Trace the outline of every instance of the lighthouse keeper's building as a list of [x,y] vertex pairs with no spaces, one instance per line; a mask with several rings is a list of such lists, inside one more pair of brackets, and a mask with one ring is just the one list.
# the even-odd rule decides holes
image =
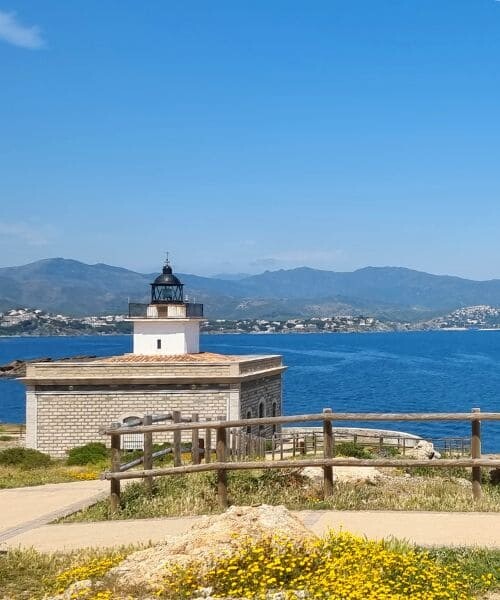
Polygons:
[[[86,360],[34,363],[28,365],[24,382],[26,386],[26,445],[60,458],[73,447],[95,441],[108,442],[107,436],[99,435],[99,428],[114,422],[126,423],[129,419],[176,410],[187,416],[196,411],[202,421],[223,415],[228,419],[282,415],[282,374],[285,368],[279,355],[239,356],[199,352],[200,323],[203,318],[203,305],[184,301],[183,285],[175,275],[167,261],[162,272],[151,285],[151,300],[149,304],[129,304],[129,318],[133,325],[133,353],[117,356]],[[268,426],[255,432],[269,437],[272,433],[272,428]],[[123,436],[125,446],[128,436]]]

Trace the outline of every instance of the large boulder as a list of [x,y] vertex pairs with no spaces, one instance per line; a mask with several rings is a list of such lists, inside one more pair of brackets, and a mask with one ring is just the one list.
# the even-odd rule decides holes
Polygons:
[[160,545],[133,553],[110,572],[124,589],[129,585],[142,585],[153,590],[161,581],[167,565],[185,564],[194,560],[200,561],[207,569],[218,558],[232,554],[247,538],[259,539],[271,535],[282,535],[288,538],[300,540],[315,537],[296,516],[292,514],[283,506],[260,505],[256,507],[245,506],[241,507],[235,506],[218,515],[205,516],[196,521],[189,532],[173,537]]
[[432,443],[425,440],[419,440],[416,445],[412,448],[406,450],[406,456],[421,460],[426,459],[437,459],[441,458],[441,454],[435,449]]

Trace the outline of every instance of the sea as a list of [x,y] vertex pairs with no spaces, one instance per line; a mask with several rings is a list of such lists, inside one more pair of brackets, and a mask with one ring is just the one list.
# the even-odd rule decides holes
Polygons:
[[[331,334],[209,334],[201,336],[201,350],[229,354],[281,354],[288,369],[284,376],[284,414],[320,413],[325,407],[340,412],[467,412],[475,406],[487,411],[500,412],[500,331],[473,331],[449,331]],[[55,358],[77,355],[109,356],[131,351],[131,336],[43,337],[0,337],[0,365],[14,360],[49,356]],[[469,435],[470,424],[455,422],[421,423],[397,422],[371,424],[372,426],[415,433],[426,438],[460,437]],[[0,422],[21,423],[25,421],[24,387],[19,381],[2,379],[0,383]],[[500,423],[482,422],[483,452],[500,452]],[[365,423],[344,423],[340,426],[371,426]]]

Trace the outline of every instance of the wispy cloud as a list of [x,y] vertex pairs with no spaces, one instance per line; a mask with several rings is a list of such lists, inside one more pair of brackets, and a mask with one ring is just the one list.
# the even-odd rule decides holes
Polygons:
[[16,222],[0,222],[0,243],[16,240],[30,246],[45,246],[49,244],[51,240],[52,234],[51,230],[45,226],[28,223]]
[[15,13],[10,12],[0,11],[0,40],[22,48],[33,49],[39,49],[44,47],[45,43],[42,37],[40,28],[37,26],[27,26],[22,24],[18,21]]

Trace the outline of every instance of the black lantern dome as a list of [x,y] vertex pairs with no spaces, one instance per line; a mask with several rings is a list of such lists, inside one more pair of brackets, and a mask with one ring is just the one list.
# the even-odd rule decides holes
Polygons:
[[151,285],[151,304],[172,303],[172,302],[183,303],[183,285],[178,278],[174,275],[168,259],[167,259],[161,273]]

